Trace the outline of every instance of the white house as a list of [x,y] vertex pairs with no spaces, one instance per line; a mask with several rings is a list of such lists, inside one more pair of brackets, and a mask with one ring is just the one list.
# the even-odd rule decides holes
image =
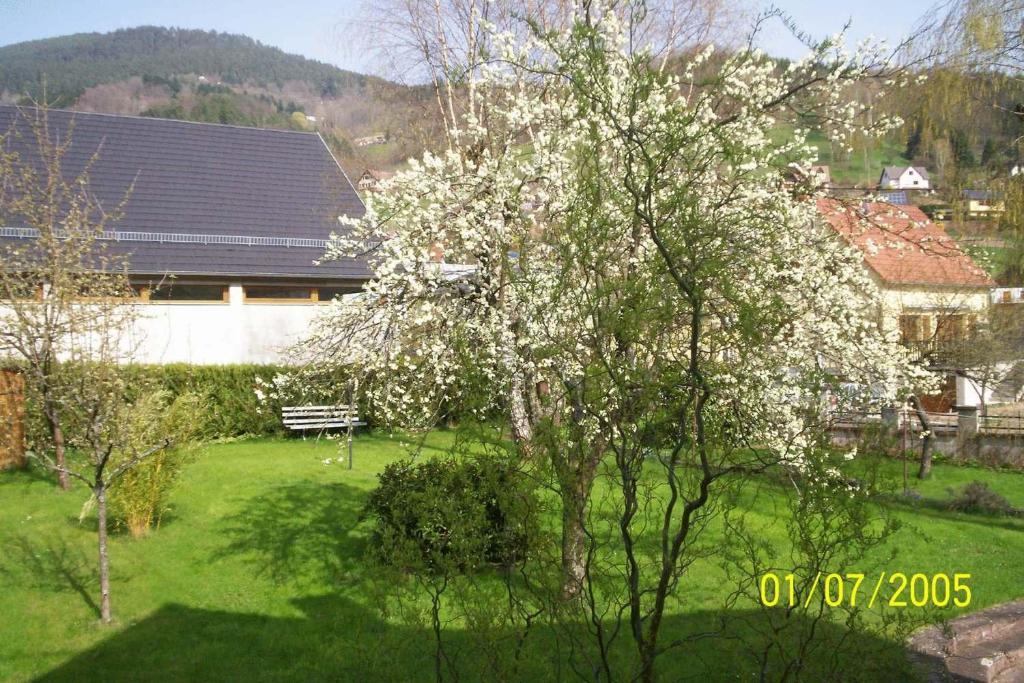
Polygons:
[[377,190],[380,182],[388,179],[394,176],[394,172],[385,171],[374,169],[365,169],[357,181],[357,186],[360,191],[372,192]]
[[[73,123],[72,143],[62,162],[65,173],[74,174],[98,151],[99,157],[92,169],[90,188],[103,206],[115,206],[133,181],[134,185],[122,218],[108,234],[110,251],[125,256],[137,298],[129,301],[141,310],[133,335],[140,363],[269,363],[281,360],[284,348],[301,338],[324,303],[346,293],[359,291],[372,274],[364,261],[352,259],[315,264],[323,255],[332,231],[339,231],[339,215],[361,216],[366,209],[351,184],[318,133],[275,130],[52,110],[48,122],[54,131],[63,132]],[[22,109],[0,105],[0,132],[15,126],[21,135],[9,138],[14,150],[26,155],[35,143]],[[33,232],[19,225],[0,226],[0,240],[32,240]]]
[[930,189],[930,181],[928,172],[925,168],[912,166],[887,166],[883,170],[879,183],[880,189]]

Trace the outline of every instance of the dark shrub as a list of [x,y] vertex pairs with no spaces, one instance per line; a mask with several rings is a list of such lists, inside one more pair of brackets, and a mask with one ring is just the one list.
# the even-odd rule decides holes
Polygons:
[[523,561],[537,532],[536,497],[521,474],[508,463],[493,459],[461,459],[446,457],[418,462],[408,460],[391,463],[379,476],[379,486],[371,493],[362,516],[374,520],[374,531],[369,553],[377,562],[401,568],[439,572],[470,571],[487,564],[510,566]]
[[984,482],[974,481],[964,486],[959,492],[951,491],[954,497],[949,504],[949,508],[956,511],[995,514],[1013,514],[1017,511],[1006,498],[989,488]]

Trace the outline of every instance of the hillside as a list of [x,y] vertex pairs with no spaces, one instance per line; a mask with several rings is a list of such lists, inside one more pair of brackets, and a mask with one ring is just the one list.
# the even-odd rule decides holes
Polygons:
[[[245,36],[198,30],[146,26],[105,33],[86,33],[0,46],[0,102],[40,101],[44,98],[51,106],[103,113],[150,116],[246,126],[318,130],[333,148],[348,173],[358,175],[365,167],[391,169],[421,151],[430,138],[421,125],[430,102],[428,93],[285,52]],[[352,143],[358,137],[383,133],[388,142],[363,149]]]
[[334,96],[351,89],[364,87],[375,79],[270,47],[245,36],[197,30],[145,26],[106,33],[84,33],[21,43],[0,47],[0,90],[21,94],[41,95],[43,76],[50,96],[77,96],[92,86],[146,76],[167,79],[184,74],[216,74],[222,82],[232,84],[281,85],[289,81],[303,81],[313,86],[324,96]]

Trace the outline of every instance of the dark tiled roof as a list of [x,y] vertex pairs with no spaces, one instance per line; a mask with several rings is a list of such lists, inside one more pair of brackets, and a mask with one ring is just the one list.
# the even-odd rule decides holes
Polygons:
[[926,168],[914,166],[886,166],[884,168],[883,175],[888,175],[889,177],[894,179],[899,177],[908,169],[912,168],[925,180],[929,180],[929,174]]
[[979,201],[1000,200],[1002,199],[1002,193],[986,190],[967,189],[963,191],[963,195],[966,199]]
[[[76,174],[95,153],[99,156],[91,172],[90,189],[103,207],[114,207],[135,182],[122,219],[113,229],[135,232],[324,239],[339,228],[338,215],[362,216],[364,205],[318,134],[166,120],[51,110],[48,115],[50,130],[63,136],[70,128],[72,144],[63,161],[65,175]],[[251,246],[224,244],[165,243],[155,242],[119,242],[114,248],[130,255],[130,271],[151,274],[163,273],[284,277],[366,278],[371,274],[363,261],[350,260],[312,265],[324,252],[314,247]],[[9,147],[25,159],[37,159],[30,120],[36,113],[32,109],[0,106],[0,135],[14,127],[19,134],[10,137]]]

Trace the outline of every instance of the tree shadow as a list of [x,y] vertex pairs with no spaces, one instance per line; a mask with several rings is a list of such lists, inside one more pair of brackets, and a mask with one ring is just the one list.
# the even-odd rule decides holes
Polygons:
[[37,482],[51,483],[55,490],[59,490],[57,475],[29,458],[24,466],[0,469],[0,486],[25,485]]
[[260,574],[269,576],[279,582],[307,579],[336,584],[341,583],[357,569],[365,544],[365,538],[356,531],[362,507],[367,495],[367,491],[342,483],[324,483],[313,480],[305,480],[278,486],[246,501],[237,513],[224,520],[223,534],[228,540],[228,544],[214,553],[213,560],[229,556],[242,556],[253,559]]
[[19,575],[26,576],[29,583],[36,588],[53,592],[77,594],[96,616],[100,617],[100,610],[92,595],[91,589],[99,583],[95,558],[78,548],[73,548],[62,538],[39,541],[24,535],[16,535],[4,539],[3,546],[6,550],[6,557],[0,564],[0,573],[13,583]]
[[[166,605],[36,679],[40,681],[146,680],[151,681],[238,680],[307,681],[360,680],[430,681],[435,679],[433,634],[427,625],[397,625],[383,620],[374,612],[350,599],[334,595],[319,595],[292,600],[302,616],[288,617],[200,609],[177,604]],[[534,629],[525,642],[522,655],[511,668],[496,671],[488,645],[495,641],[471,630],[447,628],[444,641],[462,680],[588,680],[587,668],[568,664],[569,648],[548,629]],[[660,680],[726,681],[756,679],[760,672],[756,656],[742,651],[734,634],[712,640],[697,640],[687,647],[669,650],[659,660]],[[820,668],[809,665],[808,674],[791,680],[867,681],[886,680],[911,680],[905,666],[890,669],[891,676],[878,678],[878,671],[866,661],[851,661],[849,666],[829,669],[834,674],[826,678],[815,677]],[[717,623],[718,612],[695,612],[684,616],[673,615],[664,623],[668,633],[697,633]],[[863,652],[885,653],[904,661],[898,644],[858,635]],[[834,624],[820,626],[822,642],[835,642],[852,637]],[[737,611],[739,620],[764,618],[761,610]],[[614,656],[627,662],[629,644],[624,641]],[[823,662],[834,654],[824,646],[817,655]],[[777,670],[768,669],[766,680],[778,680]],[[577,624],[580,636],[587,627]]]
[[980,512],[957,511],[949,508],[950,501],[932,498],[922,498],[916,499],[896,494],[879,497],[879,503],[893,509],[948,522],[959,522],[978,525],[988,528],[998,528],[1014,531],[1024,531],[1024,519],[1019,513],[1009,514],[1003,514]]

